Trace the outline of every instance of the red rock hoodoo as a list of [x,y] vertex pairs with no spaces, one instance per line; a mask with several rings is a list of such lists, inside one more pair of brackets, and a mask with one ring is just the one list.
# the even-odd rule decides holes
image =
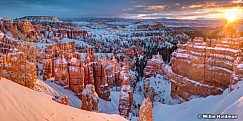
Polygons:
[[144,70],[144,80],[143,84],[144,92],[144,98],[150,98],[151,101],[153,101],[155,94],[154,88],[150,86],[150,82],[148,81],[151,81],[147,78],[149,78],[156,75],[157,74],[162,74],[162,70],[161,70],[163,62],[163,60],[159,53],[157,55],[153,55],[152,58],[153,59],[148,60],[147,64]]
[[122,81],[122,84],[120,92],[120,97],[118,110],[120,115],[126,118],[130,117],[129,116],[129,112],[130,114],[132,110],[133,98],[133,90],[131,86],[130,85],[130,79],[131,79],[128,73],[128,64],[126,61],[122,69],[120,77]]
[[89,111],[98,111],[98,96],[96,92],[95,93],[95,89],[94,85],[90,84],[86,85],[86,88],[83,90],[81,98],[82,102],[82,106],[81,109]]

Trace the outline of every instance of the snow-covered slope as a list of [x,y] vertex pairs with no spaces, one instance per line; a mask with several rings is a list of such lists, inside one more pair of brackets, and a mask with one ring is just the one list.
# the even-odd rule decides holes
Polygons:
[[[112,90],[111,92],[110,99],[111,97],[111,101],[106,101],[100,98],[99,99],[99,112],[110,114],[119,114],[118,108],[120,96],[120,91],[116,91]],[[137,103],[135,104],[140,104],[141,106],[142,100],[142,95],[138,94],[133,93],[135,94],[133,94],[134,98],[133,96],[135,102]],[[133,108],[133,113],[138,113],[138,110],[134,109]]]
[[[223,94],[215,96],[211,96],[204,98],[197,98],[181,104],[173,105],[175,106],[160,104],[162,103],[155,103],[154,106],[153,110],[154,118],[155,121],[162,121],[160,120],[169,121],[194,121],[199,120],[198,118],[198,114],[231,114],[238,115],[238,119],[233,121],[242,121],[243,119],[243,82],[239,82],[238,84],[233,87],[235,88],[230,94],[228,89],[225,90]],[[228,121],[226,120],[224,119],[224,121]]]
[[[53,97],[58,96],[68,96],[68,105],[76,108],[81,109],[82,102],[81,101],[75,94],[75,93],[51,81],[50,80],[46,81],[42,81],[38,79],[35,84],[34,90],[41,92],[42,92]],[[111,91],[111,96],[110,94],[111,101],[106,101],[100,98],[99,99],[99,103],[98,108],[100,113],[117,114],[118,114],[118,108],[120,92],[118,91]]]
[[179,101],[172,99],[170,95],[171,93],[171,82],[167,79],[166,78],[166,77],[160,74],[158,74],[149,78],[150,82],[150,86],[154,88],[155,92],[154,102],[160,102],[164,104],[174,105],[179,103]]
[[52,96],[50,96],[41,92],[38,92],[22,86],[15,83],[9,80],[5,79],[1,79],[0,82],[0,119],[4,121],[43,121],[47,120],[56,121],[68,121],[72,120],[85,121],[105,121],[109,120],[110,121],[115,120],[117,121],[122,120],[126,120],[120,116],[116,115],[111,115],[99,113],[95,113],[82,110],[60,104],[54,101],[52,101]]
[[[75,93],[49,80],[47,81],[42,81],[38,79],[35,84],[34,90],[39,91],[37,92],[42,92],[53,97],[57,96],[61,97],[66,96],[68,96],[68,105],[76,108],[80,109],[82,104],[81,100],[75,95]],[[119,114],[118,109],[120,95],[120,91],[118,91],[112,90],[110,95],[111,101],[106,101],[100,98],[99,99],[98,109],[100,113],[113,114]],[[134,98],[135,102],[140,104],[141,106],[142,100],[142,96],[138,94],[134,94]]]
[[68,105],[74,107],[78,108],[79,110],[81,107],[81,101],[75,94],[75,93],[67,89],[63,89],[65,88],[49,80],[44,82],[45,81],[42,81],[38,79],[37,80],[35,84],[34,89],[35,90],[41,92],[43,92],[49,95],[54,97],[57,96],[61,97],[66,96],[68,96]]
[[100,98],[99,99],[99,103],[98,107],[99,105],[98,109],[99,107],[99,112],[111,114],[119,114],[118,112],[118,108],[119,102],[120,92],[118,91],[111,91],[111,96],[110,94],[111,101],[106,101]]

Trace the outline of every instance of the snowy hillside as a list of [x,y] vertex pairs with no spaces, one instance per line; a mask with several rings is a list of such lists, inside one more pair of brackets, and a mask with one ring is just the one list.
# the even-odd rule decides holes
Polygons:
[[120,121],[125,120],[125,119],[117,115],[111,115],[98,113],[94,113],[74,108],[60,104],[52,100],[52,97],[41,92],[37,92],[35,91],[22,86],[15,83],[6,79],[1,79],[0,82],[0,95],[1,93],[0,100],[0,114],[1,120],[8,121],[28,121],[26,120],[35,121],[45,121],[43,120],[62,121],[75,120],[84,121],[110,121],[115,120],[117,121],[122,120]]
[[[175,106],[160,104],[162,103],[154,103],[153,113],[154,115],[154,120],[157,121],[162,121],[160,120],[167,121],[194,121],[198,120],[198,115],[201,114],[223,114],[238,115],[238,119],[233,121],[242,121],[243,119],[243,90],[243,82],[239,82],[238,84],[233,87],[235,88],[230,94],[228,89],[225,90],[223,94],[215,96],[210,96],[206,98],[197,98],[187,102],[181,104],[173,105]],[[212,121],[212,118],[208,120]],[[225,118],[224,121],[227,121]],[[233,119],[228,119],[228,120],[232,120]]]
[[106,101],[100,98],[99,97],[99,102],[98,109],[99,107],[99,112],[111,114],[119,114],[118,110],[119,100],[120,92],[116,91],[112,91],[110,96],[111,100],[112,101]]
[[42,81],[38,79],[35,84],[34,90],[41,92],[43,92],[47,94],[48,95],[53,96],[51,97],[60,96],[58,97],[68,96],[68,105],[74,107],[78,108],[79,110],[81,107],[81,101],[75,94],[75,93],[67,89],[63,89],[65,88],[49,80],[44,82],[45,81]]
[[[75,93],[70,90],[66,89],[63,87],[59,85],[58,85],[50,80],[46,81],[42,81],[38,79],[35,84],[34,90],[39,91],[37,92],[42,92],[53,97],[57,96],[61,97],[68,96],[68,105],[76,108],[80,109],[82,104],[81,100],[75,95]],[[118,110],[118,106],[119,102],[120,91],[111,91],[111,96],[110,94],[111,101],[106,101],[100,98],[99,99],[99,103],[98,108],[100,113],[115,114],[119,114]],[[135,94],[134,96],[136,96],[135,101],[140,103],[141,105],[142,100],[140,94],[139,96]]]
[[176,100],[173,100],[170,95],[171,91],[171,82],[167,79],[166,78],[166,77],[160,74],[158,74],[149,78],[150,85],[154,88],[155,92],[154,102],[160,102],[164,104],[172,105],[177,104],[180,102]]

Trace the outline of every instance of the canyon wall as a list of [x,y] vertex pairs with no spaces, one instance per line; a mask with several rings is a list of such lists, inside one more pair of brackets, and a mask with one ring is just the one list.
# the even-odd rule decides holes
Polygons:
[[27,43],[12,39],[3,34],[0,34],[1,35],[0,40],[0,67],[1,71],[0,78],[2,74],[2,78],[3,77],[13,81],[17,83],[27,87],[32,88],[34,87],[34,83],[37,79],[36,75],[36,63],[35,56],[38,51],[35,47]]
[[243,38],[235,38],[213,39],[207,39],[204,43],[203,38],[195,38],[195,39],[187,42],[187,44],[182,45],[178,45],[178,49],[172,54],[171,63],[171,67],[167,64],[163,64],[161,69],[163,73],[171,80],[172,84],[171,96],[175,99],[185,100],[189,100],[195,97],[205,97],[210,95],[214,95],[222,93],[224,89],[225,89],[231,85],[237,83],[242,77],[243,72],[242,67],[242,57],[243,57],[241,48],[243,48],[242,43]]
[[[57,43],[58,43],[58,40],[62,40],[63,38],[76,39],[80,40],[81,38],[88,37],[88,32],[84,30],[78,30],[74,24],[66,22],[50,22],[52,21],[52,19],[55,21],[55,17],[39,17],[37,16],[33,18],[26,18],[13,20],[11,19],[0,19],[0,31],[1,31],[6,34],[8,33],[11,37],[22,40],[32,42],[37,42],[46,40],[46,43],[48,42],[47,40],[51,40]],[[43,18],[44,19],[39,19],[39,18]],[[42,23],[37,23],[40,22]]]

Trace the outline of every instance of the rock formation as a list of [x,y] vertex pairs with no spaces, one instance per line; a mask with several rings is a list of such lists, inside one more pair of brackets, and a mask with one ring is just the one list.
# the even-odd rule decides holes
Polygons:
[[56,96],[53,98],[51,99],[59,103],[66,105],[68,105],[68,96],[58,97],[60,96]]
[[178,99],[179,98],[185,100],[189,100],[194,97],[206,97],[206,96],[219,94],[230,85],[234,84],[242,78],[243,71],[241,67],[242,63],[242,38],[230,38],[216,39],[218,40],[212,39],[207,39],[205,43],[202,38],[196,38],[192,41],[190,41],[186,44],[178,46],[178,48],[172,55],[171,63],[171,67],[166,64],[163,64],[162,69],[163,73],[170,79],[172,83],[172,87],[171,96]]
[[3,23],[1,19],[0,21],[0,31],[3,31],[1,32],[6,33],[7,32],[6,28],[5,28]]
[[0,51],[2,58],[1,66],[2,72],[2,76],[17,83],[30,88],[33,88],[35,82],[37,77],[36,76],[37,69],[36,68],[35,53],[38,51],[32,45],[28,45],[30,44],[23,42],[22,44],[20,41],[11,39],[5,35],[3,35],[1,39],[0,37]]
[[27,60],[26,55],[25,55],[21,53],[10,53],[12,54],[8,54],[5,58],[7,58],[5,62],[3,63],[4,67],[3,72],[3,77],[11,80],[17,83],[30,88],[33,88],[34,84],[34,83],[36,80],[36,68],[35,64],[37,63],[30,62]]
[[107,62],[106,59],[101,60],[103,61],[98,61],[97,57],[94,56],[94,48],[89,48],[87,51],[87,53],[85,61],[89,67],[89,68],[85,70],[89,71],[87,73],[87,83],[93,83],[95,85],[95,89],[98,94],[100,98],[107,100],[109,99],[110,93],[110,89],[108,84],[107,81],[105,67],[107,66]]
[[26,16],[19,19],[22,20],[28,20],[32,22],[59,22],[58,18],[53,16]]
[[95,84],[94,82],[96,91],[98,93],[99,97],[106,100],[111,100],[109,99],[110,93],[110,88],[107,81],[107,74],[105,70],[106,65],[103,63],[107,63],[106,62],[102,63],[99,61],[95,63],[93,63],[94,71],[94,78]]
[[18,38],[18,34],[19,36],[17,26],[13,25],[10,25],[10,30],[9,30],[13,36],[14,38]]
[[153,116],[153,112],[152,114],[153,107],[152,109],[153,106],[151,105],[153,105],[149,98],[145,98],[147,99],[144,99],[139,111],[139,117],[138,121],[154,121]]
[[53,69],[52,71],[53,67],[53,66],[51,58],[48,56],[47,55],[46,59],[43,60],[43,79],[44,81],[52,77]]
[[95,93],[95,89],[94,85],[90,84],[89,84],[87,85],[86,86],[86,87],[83,91],[81,95],[82,105],[81,109],[89,111],[96,111],[97,113],[98,109],[98,96],[96,92]]
[[126,61],[125,64],[123,67],[122,72],[121,70],[121,75],[120,77],[122,81],[122,84],[120,92],[120,97],[118,109],[120,115],[126,118],[128,118],[130,113],[131,113],[132,109],[133,101],[133,90],[131,86],[130,85],[130,75],[128,73],[128,64]]
[[148,60],[147,64],[144,70],[144,77],[145,79],[155,75],[157,74],[161,74],[162,73],[161,69],[163,61],[161,55],[160,57],[159,52],[157,55],[153,55],[152,59]]
[[84,84],[85,73],[84,68],[81,64],[80,60],[74,56],[75,57],[72,57],[70,61],[69,72],[70,76],[69,74],[69,81],[70,89],[76,93],[77,94],[81,93],[83,90],[85,85]]
[[154,99],[155,93],[154,88],[150,86],[150,82],[149,78],[153,76],[156,76],[158,74],[162,74],[161,68],[162,68],[163,61],[162,56],[158,53],[157,55],[153,55],[151,59],[147,61],[147,64],[144,70],[144,79],[143,83],[144,93],[144,98],[150,98],[151,101],[155,100]]
[[68,87],[78,95],[81,93],[86,85],[91,84],[95,86],[95,91],[98,93],[99,97],[105,100],[110,100],[109,95],[110,97],[110,87],[114,87],[122,85],[121,84],[119,76],[120,74],[120,65],[114,57],[111,61],[105,58],[99,60],[97,56],[94,55],[94,50],[93,48],[89,48],[87,49],[87,53],[84,61],[81,60],[81,58],[80,53],[75,52],[75,49],[72,49],[75,47],[75,43],[69,42],[71,43],[62,43],[54,44],[46,46],[45,53],[48,57],[52,57],[53,59],[58,56],[59,57],[54,60],[53,65],[53,67],[50,61],[52,60],[46,61],[44,61],[43,69],[44,73],[43,78],[46,79],[50,78],[51,66],[52,66],[54,71],[53,74],[56,83],[61,85],[64,86]]
[[149,98],[152,102],[154,99],[155,93],[154,88],[150,86],[150,80],[149,79],[145,79],[143,83],[144,92],[143,93],[144,98]]
[[0,39],[0,53],[6,54],[9,53],[13,52],[13,47],[14,49],[13,45],[14,47],[13,43],[14,44],[13,40],[12,40],[5,35]]
[[75,29],[75,25],[71,23],[65,22],[60,22],[56,17],[42,16],[29,16],[14,20],[10,19],[1,19],[0,22],[0,30],[4,33],[10,32],[14,38],[24,40],[24,41],[37,42],[44,39],[47,39],[58,42],[58,40],[60,40],[64,38],[75,39],[79,39],[77,40],[83,39],[88,37],[88,33],[87,31]]
[[30,41],[35,41],[33,40],[37,38],[36,37],[33,26],[28,20],[23,20],[21,25],[20,26],[20,30],[24,38],[28,39]]
[[60,55],[58,59],[54,61],[54,73],[55,79],[54,81],[58,84],[63,86],[68,85],[68,75],[69,77],[68,72],[68,62],[64,57],[64,55]]

